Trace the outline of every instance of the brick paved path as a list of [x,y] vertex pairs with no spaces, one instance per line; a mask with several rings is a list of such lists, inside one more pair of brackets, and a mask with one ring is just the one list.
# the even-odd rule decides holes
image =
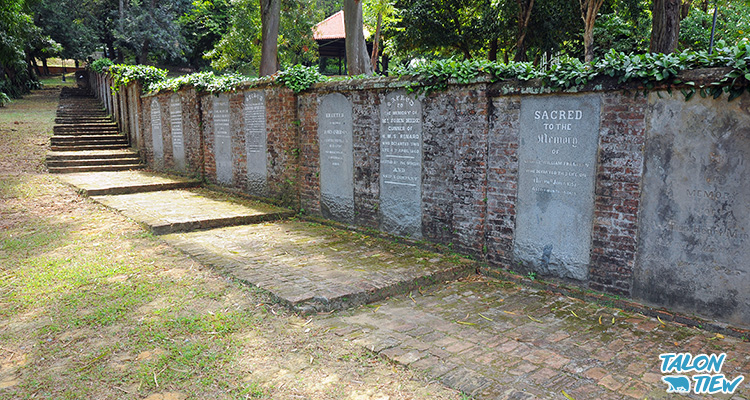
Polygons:
[[[750,399],[750,342],[590,303],[556,294],[471,274],[477,265],[462,258],[437,254],[389,241],[310,222],[293,220],[227,227],[167,235],[162,238],[202,262],[267,291],[292,308],[307,312],[334,310],[375,302],[358,308],[312,316],[317,326],[393,360],[480,399],[652,399],[685,398]],[[124,172],[120,175],[74,174],[60,177],[74,186],[97,193],[126,193],[144,191],[148,193],[94,197],[99,201],[152,228],[190,220],[189,228],[215,228],[201,222],[243,215],[284,214],[283,210],[238,199],[229,201],[198,191],[157,191],[188,180],[175,180],[144,173]],[[667,394],[659,367],[661,353],[727,354],[720,372],[730,379],[746,376],[734,394],[700,395]],[[442,283],[466,275],[465,280]]]

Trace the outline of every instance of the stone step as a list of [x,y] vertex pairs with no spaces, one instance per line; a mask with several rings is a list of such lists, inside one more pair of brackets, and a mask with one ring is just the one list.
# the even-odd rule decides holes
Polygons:
[[58,130],[56,129],[52,132],[57,136],[97,136],[106,135],[104,136],[118,135],[120,134],[119,130],[115,128],[86,129],[78,129],[73,126],[63,130]]
[[140,169],[144,168],[142,164],[126,164],[124,165],[105,165],[83,166],[49,167],[48,169],[50,173],[76,173],[81,172],[104,171],[123,171]]
[[119,144],[123,143],[127,144],[127,139],[124,135],[116,134],[112,134],[108,135],[56,135],[51,137],[51,141],[52,145],[79,144],[85,145],[94,144]]
[[114,195],[140,193],[169,190],[193,188],[199,186],[199,181],[181,177],[168,177],[144,171],[123,171],[119,172],[93,172],[61,175],[59,179],[74,187],[82,194],[88,196]]
[[266,221],[282,219],[293,215],[292,211],[256,202],[248,202],[238,203],[212,198],[208,192],[199,192],[184,190],[170,190],[164,191],[108,196],[94,196],[93,199],[143,224],[155,234],[159,235],[177,232],[210,229],[231,226],[253,224]]
[[52,160],[56,161],[61,160],[77,160],[100,159],[138,158],[139,158],[139,153],[128,149],[123,150],[76,151],[48,152],[46,158],[48,160]]
[[63,152],[72,151],[104,150],[128,149],[130,145],[126,144],[92,144],[88,145],[76,144],[72,144],[56,145],[55,144],[51,145],[51,151],[59,151]]
[[130,157],[126,158],[115,158],[93,159],[83,159],[55,160],[47,159],[46,164],[48,168],[68,167],[101,166],[112,165],[110,166],[131,165],[137,165],[141,162],[139,157]]

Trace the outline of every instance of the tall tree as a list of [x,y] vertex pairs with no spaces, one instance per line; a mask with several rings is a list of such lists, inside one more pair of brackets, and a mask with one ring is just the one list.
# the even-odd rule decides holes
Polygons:
[[260,76],[266,76],[274,74],[278,69],[279,65],[278,56],[278,43],[280,16],[281,0],[260,0],[261,21],[262,25],[261,32],[261,56],[259,72]]
[[391,0],[375,0],[372,5],[366,3],[365,6],[369,6],[364,11],[367,17],[368,11],[375,14],[376,14],[375,31],[373,39],[373,47],[370,59],[373,69],[377,69],[377,64],[380,51],[381,51],[380,46],[384,17],[388,17],[394,10],[394,6]]
[[526,43],[525,40],[528,32],[528,28],[535,0],[515,0],[518,9],[517,20],[517,38],[515,47],[516,51],[514,61],[527,61]]
[[373,69],[369,59],[363,30],[363,17],[362,4],[361,0],[344,0],[345,41],[348,75],[373,74]]
[[604,1],[605,0],[579,0],[581,12],[581,16],[584,22],[584,53],[585,61],[589,62],[593,60],[594,56],[593,46],[594,28],[595,23],[598,12]]
[[208,61],[204,58],[204,54],[211,50],[221,39],[226,33],[230,24],[230,6],[227,0],[194,0],[190,11],[182,15],[178,20],[182,34],[186,41],[186,56],[190,65],[194,68],[198,69],[207,65]]
[[652,9],[652,30],[649,51],[652,53],[662,53],[667,54],[672,53],[676,50],[679,39],[681,8],[681,0],[653,0]]

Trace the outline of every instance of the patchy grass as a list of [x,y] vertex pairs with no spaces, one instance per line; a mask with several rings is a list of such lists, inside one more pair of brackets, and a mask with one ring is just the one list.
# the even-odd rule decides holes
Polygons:
[[141,399],[151,395],[171,393],[172,398],[249,399],[343,399],[348,398],[435,399],[460,398],[459,394],[393,366],[274,304],[261,292],[244,287],[199,264],[150,235],[133,222],[80,196],[44,171],[43,159],[51,133],[58,92],[43,89],[0,110],[0,145],[5,150],[0,157],[0,377],[0,399]]

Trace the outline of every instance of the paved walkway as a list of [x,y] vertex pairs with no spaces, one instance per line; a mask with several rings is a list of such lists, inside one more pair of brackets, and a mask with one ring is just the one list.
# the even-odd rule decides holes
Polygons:
[[[239,215],[256,215],[263,219],[284,217],[288,211],[226,196],[214,196],[200,190],[162,190],[186,182],[143,173],[73,174],[60,178],[87,192],[106,189],[111,193],[140,193],[94,196],[95,200],[118,210],[161,234],[160,227],[190,221],[182,228],[203,230],[168,234],[162,238],[202,262],[267,291],[292,308],[309,313],[332,310],[344,310],[329,314],[321,313],[311,317],[319,329],[330,330],[344,340],[353,341],[385,357],[481,399],[651,399],[688,398],[750,399],[750,342],[593,304],[548,292],[474,275],[475,264],[465,259],[433,253],[389,241],[310,222],[290,220],[252,224],[231,219]],[[659,356],[664,353],[727,354],[720,373],[731,381],[741,375],[745,377],[732,394],[667,394],[667,385],[663,382],[661,373]]]

